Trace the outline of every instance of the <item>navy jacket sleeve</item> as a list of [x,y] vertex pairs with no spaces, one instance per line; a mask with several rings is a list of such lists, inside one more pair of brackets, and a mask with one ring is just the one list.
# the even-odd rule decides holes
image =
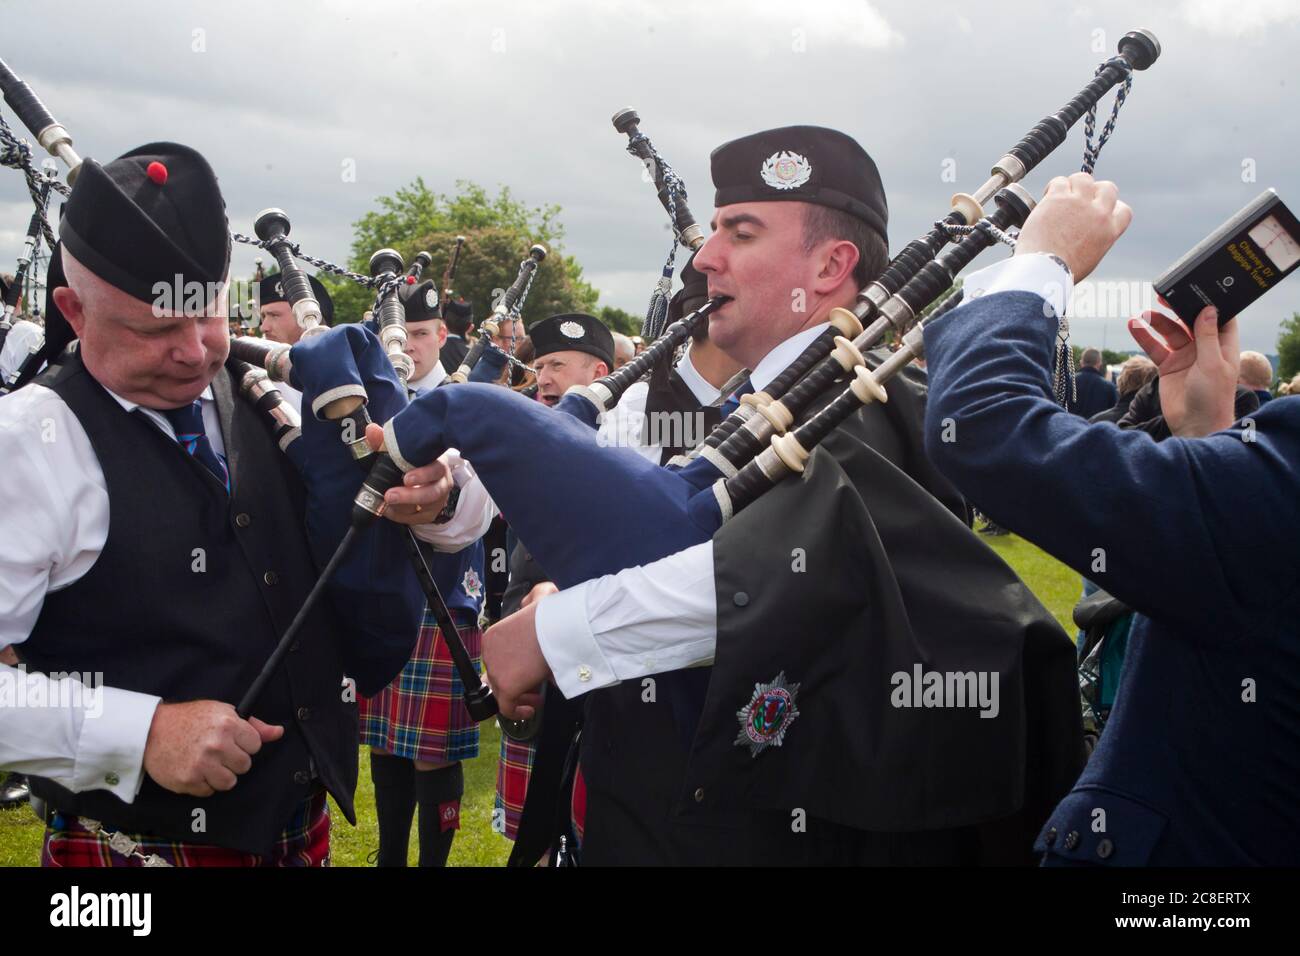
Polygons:
[[[303,392],[302,444],[307,467],[303,476],[307,490],[307,537],[318,565],[324,567],[349,526],[353,498],[365,475],[340,439],[338,423],[319,419],[311,407],[325,398],[349,395],[366,398],[368,413],[382,423],[406,405],[406,396],[376,336],[360,325],[350,323],[295,345],[292,352],[294,382]],[[382,519],[364,531],[332,577],[328,590],[345,639],[340,653],[347,673],[355,679],[360,693],[369,697],[387,685],[409,659],[420,625],[425,598],[411,569],[406,529]]]
[[924,333],[931,387],[926,419],[926,448],[937,466],[990,518],[1027,538],[1143,613],[1182,624],[1187,635],[1214,633],[1277,607],[1295,592],[1300,574],[1293,556],[1300,517],[1300,398],[1271,402],[1253,421],[1201,439],[1172,438],[1159,444],[1140,431],[1123,431],[1107,423],[1092,425],[1065,412],[1051,401],[1049,374],[1056,321],[1037,294],[1008,291],[976,299],[933,323]]

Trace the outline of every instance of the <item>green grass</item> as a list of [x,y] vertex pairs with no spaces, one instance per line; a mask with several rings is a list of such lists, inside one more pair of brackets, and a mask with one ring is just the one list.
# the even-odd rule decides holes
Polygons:
[[[452,847],[450,864],[454,866],[503,866],[512,845],[491,827],[500,736],[494,720],[483,725],[479,757],[466,763],[466,792],[461,811],[461,828]],[[984,539],[1022,578],[1072,637],[1076,631],[1069,615],[1081,592],[1079,575],[1015,535]],[[367,748],[360,748],[361,771],[356,800],[358,827],[349,827],[336,807],[330,806],[335,823],[331,837],[333,864],[337,866],[367,866],[366,857],[379,845]],[[27,807],[0,812],[0,866],[32,866],[38,864],[43,827]],[[409,860],[414,867],[417,857],[414,823]]]
[[1073,639],[1078,631],[1071,617],[1073,607],[1082,596],[1082,583],[1080,575],[1028,542],[1015,535],[993,537],[981,536],[1015,571]]

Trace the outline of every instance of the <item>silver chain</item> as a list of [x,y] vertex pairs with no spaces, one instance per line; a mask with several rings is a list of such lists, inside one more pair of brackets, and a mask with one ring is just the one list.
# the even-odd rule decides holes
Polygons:
[[[379,277],[372,277],[353,272],[333,263],[303,253],[297,244],[286,240],[275,240],[276,242],[285,241],[295,258],[301,259],[323,271],[352,281],[366,288],[373,288],[389,274],[384,274]],[[236,242],[270,250],[272,242],[232,232],[230,237]]]
[[123,832],[106,830],[99,821],[84,817],[78,817],[78,821],[88,832],[97,837],[106,838],[110,849],[122,857],[142,860],[145,867],[173,867],[173,864],[156,854],[146,854],[141,851],[141,844]]
[[41,230],[48,247],[53,250],[57,242],[46,214],[46,206],[41,200],[42,187],[47,181],[52,190],[66,197],[71,193],[69,187],[52,176],[47,177],[36,170],[33,164],[33,153],[29,143],[15,136],[1,114],[0,117],[0,165],[21,170],[24,174],[31,198],[40,215]]

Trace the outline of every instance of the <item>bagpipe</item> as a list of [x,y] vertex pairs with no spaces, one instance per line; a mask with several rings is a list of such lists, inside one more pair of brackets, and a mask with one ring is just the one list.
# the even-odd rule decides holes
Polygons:
[[[33,212],[24,239],[23,249],[18,258],[13,282],[3,291],[3,314],[0,318],[0,348],[2,348],[12,327],[18,304],[22,298],[42,234],[42,227],[45,217],[45,211],[57,172],[52,161],[47,159],[44,166],[45,178],[41,185],[36,207]],[[11,382],[0,382],[0,393],[7,389]],[[13,380],[15,384],[22,371],[21,365],[16,371]],[[39,352],[39,346],[30,350],[30,356]]]
[[655,289],[652,293],[643,324],[642,337],[647,340],[656,340],[664,334],[678,242],[693,253],[705,242],[703,232],[690,210],[685,184],[668,163],[664,161],[648,137],[639,130],[640,116],[634,108],[619,109],[611,119],[616,131],[628,137],[627,151],[643,163],[647,176],[656,188],[658,199],[668,215],[674,238]]
[[465,236],[457,235],[454,247],[443,274],[439,294],[439,314],[445,317],[447,304],[453,293],[453,283],[457,269],[461,252],[466,240]]
[[[6,102],[43,148],[67,166],[67,185],[57,180],[57,163],[47,159],[40,174],[34,167],[30,145],[15,136],[0,115],[0,164],[22,170],[35,208],[28,229],[13,286],[6,290],[3,318],[0,322],[0,347],[7,336],[39,243],[42,237],[51,251],[55,249],[56,239],[46,217],[51,191],[66,196],[80,168],[82,160],[72,147],[72,140],[67,130],[56,120],[30,87],[0,59],[0,89]],[[52,343],[44,336],[34,344],[9,381],[0,382],[0,395],[24,385],[37,375],[50,356],[62,350],[68,343],[57,335]],[[49,271],[54,275],[61,275],[61,269],[53,260]]]
[[[318,446],[308,450],[304,426],[291,406],[284,403],[271,382],[288,381],[310,396],[314,419],[334,423],[353,460],[371,468],[359,488],[340,540],[308,597],[236,708],[245,718],[299,636],[312,608],[322,599],[327,582],[364,531],[384,514],[384,492],[402,482],[402,473],[388,461],[377,461],[365,441],[365,426],[372,421],[366,406],[377,397],[385,415],[405,404],[412,360],[401,350],[406,343],[405,313],[397,292],[403,285],[414,285],[433,257],[420,251],[407,272],[398,252],[385,248],[371,255],[369,280],[334,267],[339,272],[379,290],[373,312],[379,332],[354,324],[325,337],[322,329],[289,347],[250,337],[233,337],[228,362],[240,382],[240,394],[255,404],[283,450],[309,481],[322,466],[337,468],[337,456]],[[490,689],[482,683],[413,531],[408,526],[403,533],[415,578],[438,625],[464,689],[465,706],[477,722],[497,716],[498,709]],[[263,243],[277,243],[284,292],[295,312],[310,316],[310,287],[295,260],[300,251],[285,246],[289,220],[281,210],[275,210],[276,234],[262,236]],[[531,270],[522,268],[509,303],[514,306],[541,256],[530,256]],[[503,732],[524,739],[533,732],[526,723],[501,719]],[[368,376],[348,375],[351,368],[368,370]],[[301,358],[295,369],[294,352]]]
[[[1133,70],[1147,69],[1161,53],[1157,40],[1147,31],[1133,31],[1119,42],[1119,55],[1102,64],[1091,82],[1059,110],[1043,119],[993,167],[990,178],[973,193],[954,196],[950,213],[922,238],[908,245],[859,296],[854,309],[835,310],[825,331],[760,394],[750,396],[709,437],[698,455],[660,468],[630,449],[602,446],[592,425],[629,382],[673,353],[669,343],[719,304],[710,302],[666,332],[662,347],[640,366],[626,366],[586,389],[573,389],[551,410],[504,391],[471,385],[424,394],[385,424],[385,454],[404,472],[435,458],[453,446],[469,461],[532,554],[560,588],[652,561],[708,540],[724,522],[786,476],[801,472],[816,445],[857,409],[886,399],[888,381],[923,352],[922,326],[916,317],[951,287],[957,274],[980,252],[1023,223],[1035,202],[1018,182],[1064,141],[1069,130],[1086,113],[1090,119],[1084,167],[1090,168],[1114,124],[1114,114],[1095,149],[1090,141],[1097,103],[1107,90],[1122,83],[1127,92]],[[903,339],[901,347],[885,359],[865,355],[890,328]],[[807,409],[847,374],[849,385],[807,421],[795,426]],[[940,310],[953,308],[961,299],[951,295]],[[563,463],[563,467],[539,467],[539,462]],[[621,530],[615,541],[607,532],[614,526]],[[383,456],[377,469],[389,469]]]
[[521,261],[516,278],[494,304],[491,315],[480,324],[478,336],[458,368],[442,384],[462,384],[468,382],[471,374],[485,353],[492,345],[492,337],[499,334],[502,322],[513,322],[519,315],[538,268],[549,252],[542,244],[535,244],[530,247],[526,258]]

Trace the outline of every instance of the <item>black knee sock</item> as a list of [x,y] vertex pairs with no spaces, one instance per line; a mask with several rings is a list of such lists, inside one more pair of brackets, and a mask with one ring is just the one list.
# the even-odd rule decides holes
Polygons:
[[379,845],[377,865],[381,867],[406,867],[407,855],[411,823],[416,803],[415,771],[413,761],[392,755],[378,753],[372,750],[370,756],[379,831]]
[[424,867],[445,867],[459,821],[459,804],[464,791],[464,777],[462,764],[456,763],[446,767],[415,772],[415,789],[419,810],[419,866]]

